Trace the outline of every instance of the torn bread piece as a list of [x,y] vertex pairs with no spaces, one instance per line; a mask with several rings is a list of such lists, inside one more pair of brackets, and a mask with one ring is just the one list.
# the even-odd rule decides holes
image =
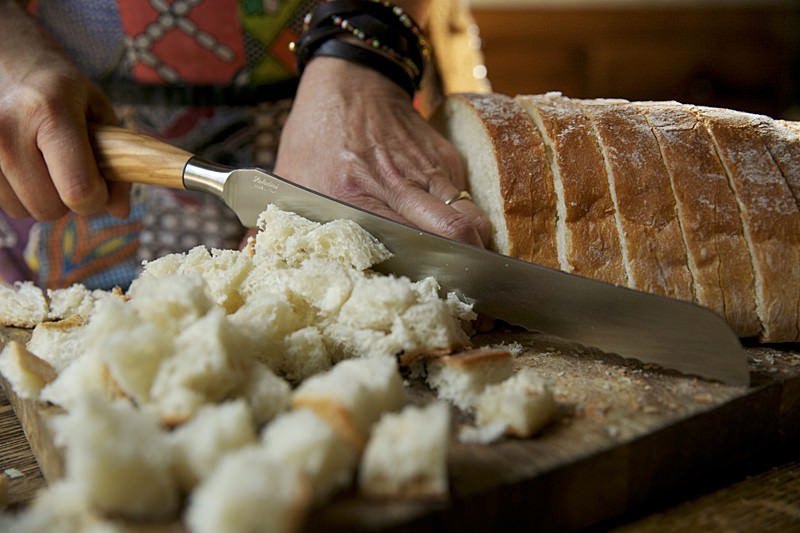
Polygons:
[[471,411],[477,398],[487,385],[497,383],[506,379],[512,375],[513,369],[513,363],[511,353],[504,349],[481,348],[452,355],[429,359],[427,363],[427,375],[426,382],[435,390],[438,397],[452,402],[463,411]]
[[308,220],[294,213],[283,211],[273,205],[269,205],[259,216],[257,224],[260,229],[255,239],[253,260],[257,262],[278,260],[291,267],[299,266],[303,262],[312,258],[324,259],[338,263],[346,267],[362,271],[386,259],[391,255],[384,245],[365,230],[352,221],[341,219],[322,224]]
[[523,368],[513,376],[499,383],[487,386],[475,402],[475,419],[478,426],[483,427],[498,423],[504,425],[506,434],[522,438],[527,438],[537,433],[553,420],[556,413],[556,405],[552,392],[546,383],[533,368]]
[[292,397],[292,405],[294,409],[307,408],[312,410],[334,427],[353,448],[358,451],[362,450],[371,426],[384,412],[398,409],[405,401],[405,391],[395,358],[387,356],[370,357],[351,359],[338,363],[329,371],[310,377],[295,390]]
[[167,442],[166,432],[162,430],[155,418],[134,407],[126,400],[109,401],[102,397],[86,393],[64,414],[52,419],[56,444],[65,448],[65,478],[90,508],[100,513],[138,520],[171,518],[179,508],[178,488],[172,473],[172,454]]
[[322,503],[337,491],[348,486],[352,480],[355,472],[358,458],[356,452],[333,427],[311,410],[307,409],[298,409],[280,416],[268,425],[261,434],[262,445],[268,456],[279,462],[295,466],[306,475],[313,489],[315,502]]
[[172,353],[158,365],[150,390],[151,403],[167,423],[174,424],[188,420],[203,403],[221,401],[243,384],[248,366],[248,355],[241,350],[242,342],[222,308],[214,307],[178,333],[174,340]]
[[15,393],[20,397],[26,399],[36,399],[44,386],[54,380],[57,374],[56,370],[47,362],[41,359],[26,349],[21,343],[12,340],[7,343],[0,354],[0,372],[11,385]]
[[291,405],[291,386],[287,381],[276,374],[265,364],[257,360],[252,362],[246,372],[246,376],[241,384],[231,395],[244,399],[249,406],[255,427],[261,427],[281,413],[288,410]]
[[447,457],[450,429],[450,406],[445,402],[434,402],[424,407],[408,406],[398,413],[386,413],[374,427],[360,464],[358,483],[360,493],[373,497],[428,498],[445,498],[448,493]]
[[194,417],[171,432],[167,438],[174,455],[174,464],[178,482],[182,489],[189,491],[212,472],[217,463],[227,454],[256,442],[257,438],[250,410],[246,402],[242,399],[217,404],[210,404],[202,406]]
[[49,303],[49,311],[48,318],[51,320],[61,320],[76,315],[87,318],[91,312],[94,304],[95,297],[92,290],[88,289],[84,284],[76,283],[68,287],[53,289],[49,289],[46,291]]
[[49,313],[49,306],[44,291],[32,282],[26,281],[24,282],[17,282],[12,285],[0,284],[0,325],[28,328],[32,328],[39,323],[48,319]]
[[254,445],[239,450],[224,457],[190,496],[189,504],[183,520],[193,533],[250,533],[256,531],[263,533],[293,533],[301,529],[312,501],[310,484],[297,467],[275,460],[262,446]]
[[68,411],[74,408],[81,403],[85,395],[95,395],[110,400],[121,398],[126,395],[114,380],[103,357],[96,353],[87,353],[72,362],[58,374],[54,380],[43,387],[39,395],[40,400],[63,408]]
[[85,334],[87,322],[85,318],[77,314],[73,314],[68,318],[56,321],[41,322],[35,326],[26,345],[28,350],[49,363],[59,372],[63,371],[69,364],[83,355],[86,350],[86,339]]

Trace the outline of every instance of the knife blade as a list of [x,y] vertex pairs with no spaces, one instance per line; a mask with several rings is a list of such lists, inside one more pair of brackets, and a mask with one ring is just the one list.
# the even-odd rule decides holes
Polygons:
[[254,168],[234,169],[203,160],[186,151],[132,131],[111,127],[97,127],[92,130],[97,163],[107,179],[158,185],[210,193],[222,199],[236,214],[245,226],[254,227],[259,214],[270,204],[320,223],[342,218],[353,220],[381,241],[393,253],[392,257],[374,268],[380,272],[406,276],[415,280],[430,276],[435,277],[444,292],[454,292],[473,305],[475,311],[532,331],[539,331],[611,353],[710,379],[737,385],[749,385],[749,372],[745,353],[738,339],[726,322],[712,310],[690,303],[626,288],[530,263],[432,234],[388,219],[318,193],[263,170]]

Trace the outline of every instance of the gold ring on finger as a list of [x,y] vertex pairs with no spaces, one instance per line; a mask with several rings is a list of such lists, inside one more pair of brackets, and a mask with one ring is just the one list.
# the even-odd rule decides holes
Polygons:
[[457,201],[462,200],[471,200],[472,198],[469,192],[465,190],[462,190],[452,197],[444,201],[445,205],[450,205]]

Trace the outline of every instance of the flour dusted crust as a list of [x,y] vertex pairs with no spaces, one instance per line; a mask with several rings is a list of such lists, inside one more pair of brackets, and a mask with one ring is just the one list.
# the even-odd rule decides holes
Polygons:
[[711,134],[737,199],[745,237],[749,247],[755,278],[756,307],[763,327],[760,337],[763,341],[779,341],[798,338],[798,308],[800,302],[800,211],[790,188],[763,139],[753,133],[758,131],[759,124],[771,120],[766,117],[717,108],[695,107],[695,111],[702,119]]
[[[632,102],[620,99],[573,99],[558,93],[514,96],[516,101],[528,113],[530,124],[521,126],[514,117],[502,124],[503,113],[495,113],[492,127],[484,124],[470,94],[449,95],[433,122],[469,159],[482,162],[480,167],[467,165],[468,183],[483,197],[479,203],[487,212],[498,235],[494,250],[530,261],[525,251],[502,243],[534,241],[536,228],[541,228],[541,205],[557,216],[547,230],[555,237],[557,269],[703,305],[723,317],[740,337],[756,337],[765,342],[792,342],[800,339],[800,271],[798,257],[800,194],[800,124],[721,108],[705,108],[674,102]],[[535,193],[526,220],[517,210],[513,225],[503,209],[526,207],[524,202],[507,198],[512,192],[527,200],[526,192],[517,190],[517,176],[502,172],[502,161],[541,157],[538,150],[513,141],[516,130],[527,132],[531,124],[540,132],[547,160],[544,175],[553,185],[552,197]],[[480,98],[497,106],[509,97],[487,94]]]
[[557,93],[517,96],[517,100],[528,112],[545,140],[559,202],[558,211],[557,235],[560,269],[623,286],[628,284],[614,212],[614,206],[605,172],[603,156],[592,125],[577,103]]
[[542,139],[537,129],[531,124],[525,111],[514,99],[503,95],[466,93],[451,97],[432,119],[432,123],[450,139],[465,161],[469,180],[469,189],[476,204],[483,209],[494,225],[494,238],[497,251],[536,263],[557,268],[559,266],[555,235],[557,204],[552,175],[548,164]]
[[632,288],[693,301],[692,278],[688,267],[686,247],[684,243],[671,184],[656,141],[645,118],[626,102],[598,100],[581,100],[581,105],[592,121],[603,151],[610,190],[615,202],[615,211],[628,272],[628,285]]
[[735,196],[728,182],[726,171],[714,148],[713,140],[697,115],[685,106],[676,102],[643,102],[635,104],[648,120],[659,144],[665,165],[669,171],[688,254],[689,266],[693,274],[695,302],[713,310],[726,319],[740,337],[757,336],[761,328],[755,306],[754,274]]

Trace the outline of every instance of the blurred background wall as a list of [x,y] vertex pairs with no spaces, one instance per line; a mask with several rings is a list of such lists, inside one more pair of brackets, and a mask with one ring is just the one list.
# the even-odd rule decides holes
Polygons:
[[687,103],[725,107],[769,115],[773,117],[800,120],[800,0],[468,0],[478,26],[489,79],[494,91],[512,95],[559,91],[572,98],[617,97],[635,100],[676,100]]

